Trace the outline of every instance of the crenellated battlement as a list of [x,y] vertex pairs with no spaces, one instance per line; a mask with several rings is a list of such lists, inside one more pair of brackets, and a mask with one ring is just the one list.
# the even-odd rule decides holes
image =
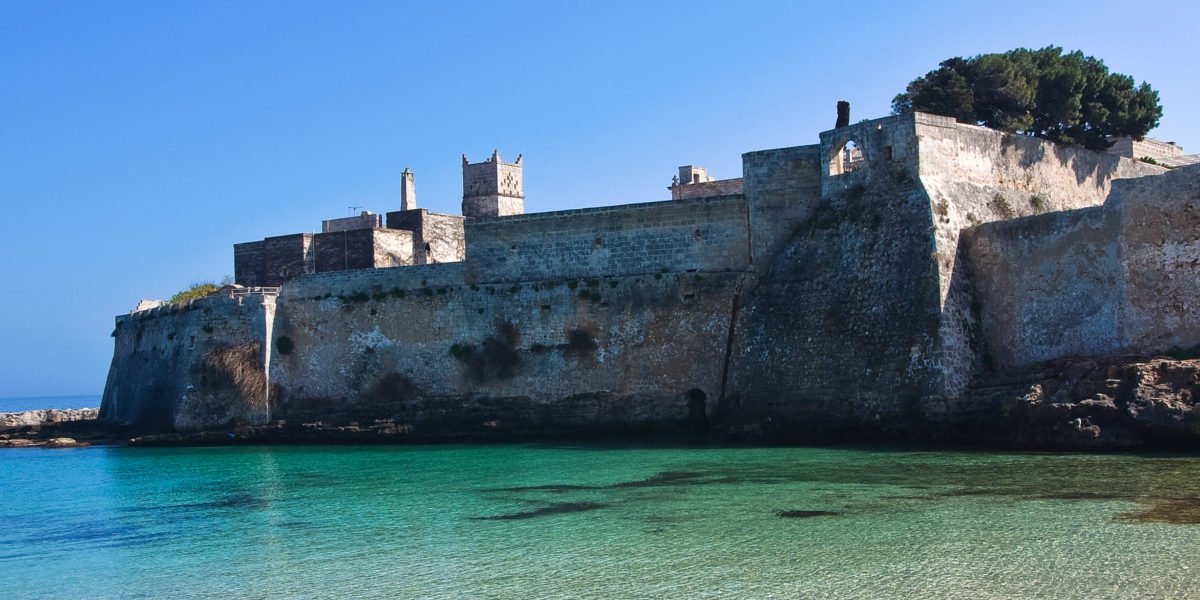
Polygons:
[[524,213],[523,170],[523,156],[519,155],[514,162],[508,163],[501,160],[498,150],[495,150],[489,159],[478,163],[470,163],[464,153],[462,158],[463,170],[463,194],[462,215],[467,218],[518,215]]

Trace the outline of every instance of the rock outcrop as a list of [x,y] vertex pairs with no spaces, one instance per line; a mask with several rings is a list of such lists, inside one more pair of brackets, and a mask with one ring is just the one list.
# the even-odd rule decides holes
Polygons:
[[86,446],[96,443],[117,443],[128,437],[126,429],[98,419],[99,408],[83,408],[79,409],[49,409],[0,414],[0,448],[44,447],[49,448],[69,448]]
[[1050,361],[1029,369],[986,377],[968,393],[962,414],[974,416],[967,423],[987,440],[1025,447],[1095,450],[1196,446],[1200,441],[1200,409],[1196,406],[1200,393],[1200,360],[1175,360],[1163,358],[1110,358]]
[[97,419],[99,412],[99,408],[82,408],[80,409],[52,409],[7,413],[0,413],[0,430],[44,425],[50,423],[57,423]]

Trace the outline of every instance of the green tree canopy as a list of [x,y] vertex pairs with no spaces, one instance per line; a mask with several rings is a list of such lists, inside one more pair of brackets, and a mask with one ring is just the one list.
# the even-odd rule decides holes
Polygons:
[[1061,48],[1051,46],[1037,50],[1020,48],[1001,54],[983,54],[968,58],[956,57],[943,61],[938,68],[910,82],[905,92],[897,95],[892,102],[893,114],[917,111],[952,117],[961,122],[977,124],[1008,132],[1029,135],[1065,144],[1079,144],[1090,149],[1105,149],[1111,145],[1110,137],[1129,136],[1139,140],[1158,124],[1162,114],[1158,93],[1144,82],[1136,86],[1133,77],[1109,71],[1102,61],[1076,51],[1064,54]]

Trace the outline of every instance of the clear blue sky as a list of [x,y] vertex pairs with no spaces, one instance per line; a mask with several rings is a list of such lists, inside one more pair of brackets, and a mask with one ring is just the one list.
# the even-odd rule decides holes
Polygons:
[[1197,10],[1183,2],[999,3],[939,2],[578,2],[460,1],[408,6],[399,2],[25,2],[0,2],[0,115],[0,251],[6,288],[0,296],[0,396],[100,393],[111,356],[113,316],[130,310],[139,298],[163,298],[197,280],[232,274],[232,243],[316,228],[355,205],[379,212],[397,209],[401,170],[414,169],[421,207],[457,214],[461,199],[460,154],[479,160],[498,147],[505,159],[524,153],[528,212],[667,199],[666,187],[678,164],[699,163],[719,177],[739,177],[741,152],[817,142],[817,132],[833,127],[836,100],[851,100],[853,120],[886,115],[891,97],[946,57],[1054,44],[1100,57],[1113,69],[1151,83],[1160,93],[1166,114],[1154,135],[1200,153]]

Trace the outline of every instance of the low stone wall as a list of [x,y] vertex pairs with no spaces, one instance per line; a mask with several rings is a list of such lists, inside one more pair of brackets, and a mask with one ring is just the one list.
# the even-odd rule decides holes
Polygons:
[[716,180],[698,183],[682,183],[671,186],[672,200],[683,200],[717,196],[738,195],[743,193],[743,181],[740,177],[735,179]]

